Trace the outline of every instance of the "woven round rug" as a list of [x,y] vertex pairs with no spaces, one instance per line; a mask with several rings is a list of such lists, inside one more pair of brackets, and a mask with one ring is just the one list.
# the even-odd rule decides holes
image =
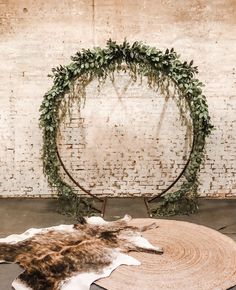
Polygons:
[[134,219],[129,223],[138,226],[150,224],[156,222],[159,227],[155,229],[144,232],[143,236],[149,240],[154,245],[162,247],[164,251],[164,255],[157,255],[142,253],[131,252],[130,255],[138,259],[142,264],[139,266],[120,266],[108,277],[95,282],[97,284],[109,290],[118,290],[122,289],[139,290],[167,289],[176,290],[192,289],[203,290],[225,290],[236,285],[236,243],[228,237],[216,231],[206,227],[186,222],[169,220],[147,219]]

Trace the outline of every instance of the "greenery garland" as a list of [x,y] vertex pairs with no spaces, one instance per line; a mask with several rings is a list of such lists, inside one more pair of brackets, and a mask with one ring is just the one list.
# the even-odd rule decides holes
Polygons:
[[59,198],[66,206],[63,211],[79,214],[88,214],[91,210],[91,206],[87,200],[76,193],[70,185],[63,181],[60,175],[60,167],[57,155],[57,138],[60,124],[66,112],[66,104],[65,100],[66,96],[77,99],[80,103],[85,96],[85,90],[87,85],[94,79],[99,79],[102,83],[108,75],[112,77],[114,72],[123,69],[128,70],[132,79],[136,80],[137,76],[147,76],[150,87],[157,87],[168,93],[170,84],[174,85],[177,90],[179,98],[185,100],[189,109],[192,121],[194,141],[193,147],[188,164],[184,173],[185,180],[178,191],[165,194],[162,200],[157,207],[153,209],[153,214],[160,215],[187,214],[196,211],[198,207],[197,202],[198,173],[201,165],[204,159],[204,150],[206,137],[209,135],[213,127],[210,120],[206,98],[202,93],[202,83],[195,76],[198,71],[196,66],[193,66],[193,60],[189,63],[181,61],[179,55],[172,49],[163,52],[153,47],[148,46],[140,42],[135,42],[131,45],[126,41],[119,45],[115,41],[109,40],[105,49],[98,48],[83,50],[71,57],[72,61],[68,66],[62,66],[52,69],[54,82],[53,87],[45,94],[40,109],[41,113],[40,118],[40,124],[43,131],[43,151],[42,155],[44,172],[48,179],[49,184],[57,189]]

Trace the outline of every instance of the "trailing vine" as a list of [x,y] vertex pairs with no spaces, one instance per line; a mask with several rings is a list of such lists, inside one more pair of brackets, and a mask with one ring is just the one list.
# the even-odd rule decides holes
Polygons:
[[92,210],[90,203],[83,197],[76,193],[70,185],[63,181],[60,172],[60,167],[57,155],[57,139],[60,125],[67,111],[68,102],[64,100],[76,99],[80,104],[86,96],[86,87],[92,80],[97,79],[102,83],[109,76],[113,79],[115,71],[124,70],[128,71],[131,78],[135,81],[139,75],[147,77],[149,86],[154,88],[158,88],[163,92],[169,93],[170,86],[172,86],[180,99],[184,99],[189,109],[192,122],[194,143],[188,164],[184,173],[185,180],[177,191],[165,194],[158,206],[153,209],[153,213],[159,215],[171,215],[181,213],[187,214],[197,210],[198,186],[198,174],[201,165],[204,159],[204,150],[206,138],[211,132],[213,126],[211,125],[206,98],[202,92],[203,85],[195,76],[198,72],[197,67],[193,65],[193,60],[189,63],[181,61],[179,55],[172,49],[163,52],[153,47],[148,46],[140,42],[134,42],[132,45],[125,41],[120,45],[113,41],[109,40],[105,49],[98,47],[77,52],[75,56],[71,57],[72,61],[69,65],[59,67],[52,69],[53,86],[44,96],[40,109],[40,123],[43,133],[43,146],[42,155],[44,172],[47,177],[49,184],[57,189],[59,199],[64,203],[66,212],[72,212],[78,214],[86,214]]

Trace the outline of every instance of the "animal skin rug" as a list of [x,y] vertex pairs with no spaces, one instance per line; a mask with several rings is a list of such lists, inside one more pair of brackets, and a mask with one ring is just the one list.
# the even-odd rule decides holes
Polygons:
[[100,217],[81,218],[80,223],[73,225],[62,225],[48,228],[38,229],[30,229],[19,235],[11,235],[5,238],[0,239],[0,263],[18,263],[25,270],[13,281],[12,286],[16,290],[89,290],[92,283],[101,278],[109,276],[113,270],[122,264],[129,265],[140,265],[140,262],[134,258],[126,254],[131,251],[145,252],[155,254],[159,254],[163,253],[162,249],[152,246],[146,239],[141,236],[141,232],[157,227],[155,223],[144,227],[136,227],[127,225],[131,218],[128,214],[122,219],[112,222],[106,222]]

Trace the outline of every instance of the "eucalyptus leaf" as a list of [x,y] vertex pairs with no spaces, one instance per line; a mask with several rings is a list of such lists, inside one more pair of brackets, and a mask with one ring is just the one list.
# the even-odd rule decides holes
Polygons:
[[[210,118],[206,98],[202,93],[202,88],[204,84],[198,80],[195,76],[198,71],[196,66],[193,67],[193,60],[189,64],[181,61],[180,56],[174,52],[174,48],[168,49],[164,52],[157,49],[136,41],[131,45],[126,41],[119,45],[115,41],[109,40],[105,49],[98,47],[91,49],[83,49],[71,57],[72,61],[68,66],[60,66],[52,69],[53,75],[53,88],[45,94],[40,109],[40,125],[42,129],[43,137],[43,146],[42,155],[44,172],[47,176],[49,184],[57,189],[58,195],[61,202],[67,201],[66,212],[72,214],[91,214],[93,211],[91,205],[87,202],[85,198],[81,197],[78,205],[78,196],[74,188],[63,180],[60,174],[60,164],[56,153],[58,129],[63,118],[63,114],[58,113],[66,109],[66,102],[63,102],[65,95],[70,94],[70,88],[79,80],[80,91],[76,97],[79,103],[86,97],[86,87],[91,80],[97,77],[100,83],[104,82],[108,75],[116,70],[122,70],[126,66],[125,70],[129,70],[133,81],[137,81],[137,75],[141,76],[146,75],[150,86],[161,87],[168,95],[169,91],[169,85],[173,82],[176,86],[179,99],[184,98],[189,107],[194,130],[193,135],[195,142],[186,167],[183,174],[185,179],[180,185],[180,189],[176,191],[166,193],[163,199],[153,211],[154,215],[172,215],[182,213],[187,214],[196,211],[198,208],[197,202],[198,198],[198,172],[204,158],[204,150],[206,138],[211,132],[213,128]],[[168,81],[168,85],[163,87],[163,79]]]

